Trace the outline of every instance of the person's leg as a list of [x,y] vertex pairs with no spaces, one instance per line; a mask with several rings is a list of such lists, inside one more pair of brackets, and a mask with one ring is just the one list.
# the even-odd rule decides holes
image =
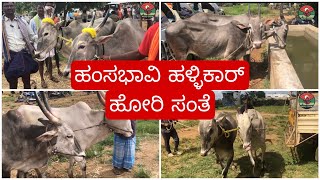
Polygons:
[[174,148],[174,153],[177,154],[182,154],[178,152],[179,142],[179,138],[177,132],[175,128],[172,128],[170,135],[171,135],[171,136],[174,140],[175,147]]
[[48,65],[49,79],[53,81],[54,82],[59,82],[59,80],[53,76],[52,68],[53,70],[52,65],[52,59],[53,58],[49,57],[45,60],[48,60]]
[[12,79],[7,79],[7,80],[9,84],[9,88],[12,89],[17,89],[18,83],[18,78],[10,78]]
[[[48,76],[49,75],[48,68],[49,64],[48,66],[48,62],[49,61],[45,60],[45,64],[46,70],[44,70],[44,76]],[[44,69],[45,69],[45,68],[44,67]]]
[[24,85],[24,89],[31,89],[30,76],[30,74],[25,74],[27,75],[22,76],[22,80]]
[[54,56],[56,64],[56,66],[58,70],[58,75],[60,76],[64,75],[63,74],[60,69],[60,58],[58,53],[55,47],[54,49],[55,55]]
[[123,167],[124,154],[125,148],[124,150],[125,144],[124,140],[119,136],[120,135],[114,134],[114,142],[113,155],[113,159],[112,163],[114,168],[113,171],[116,175],[120,175],[122,173],[121,170]]
[[168,154],[171,154],[170,143],[169,144],[170,138],[170,133],[164,132],[162,129],[162,136],[164,140],[166,150]]
[[127,139],[126,141],[124,157],[124,164],[123,166],[124,170],[131,172],[131,170],[133,167],[135,160],[135,155],[136,141],[136,137],[132,137],[134,138]]
[[41,82],[41,87],[43,88],[47,88],[47,85],[44,79],[44,64],[46,60],[45,61],[41,61],[37,62],[39,63],[39,71]]

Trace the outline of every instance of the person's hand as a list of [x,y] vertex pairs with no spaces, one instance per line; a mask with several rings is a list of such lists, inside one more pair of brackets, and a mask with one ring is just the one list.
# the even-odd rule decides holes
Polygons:
[[99,58],[101,59],[106,60],[111,60],[111,56],[103,55]]

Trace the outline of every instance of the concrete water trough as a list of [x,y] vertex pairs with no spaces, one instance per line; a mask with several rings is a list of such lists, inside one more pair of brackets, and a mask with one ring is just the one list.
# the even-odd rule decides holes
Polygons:
[[318,28],[311,25],[290,25],[288,35],[287,41],[287,45],[286,49],[282,49],[278,48],[275,42],[274,38],[269,38],[268,54],[269,56],[270,88],[273,89],[318,89]]

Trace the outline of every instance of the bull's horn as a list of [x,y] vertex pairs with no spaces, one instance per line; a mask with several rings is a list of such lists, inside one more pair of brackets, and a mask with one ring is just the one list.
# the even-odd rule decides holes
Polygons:
[[96,10],[94,10],[92,19],[90,23],[89,27],[93,27],[94,22],[96,17]]
[[97,95],[100,102],[104,107],[105,105],[105,93],[101,91],[97,91]]
[[[51,109],[50,110],[46,108],[42,101],[40,99],[39,94],[38,96],[37,92],[33,92],[35,93],[36,100],[41,110],[44,114],[49,120],[50,121],[55,124],[57,125],[61,125],[61,123],[59,119],[52,114]],[[45,102],[46,103],[48,102],[44,99],[46,99],[44,95],[44,93],[42,90],[40,93],[42,97]],[[46,105],[50,108],[48,105],[48,104]]]
[[106,13],[106,15],[104,19],[95,29],[97,33],[100,31],[100,30],[105,24],[109,16],[109,8]]
[[258,16],[261,17],[261,5],[262,4],[258,3]]
[[250,3],[248,3],[248,15],[250,16],[251,15],[250,8]]
[[281,3],[280,6],[280,17],[283,23],[286,23],[286,21],[284,17],[283,10],[283,3]]

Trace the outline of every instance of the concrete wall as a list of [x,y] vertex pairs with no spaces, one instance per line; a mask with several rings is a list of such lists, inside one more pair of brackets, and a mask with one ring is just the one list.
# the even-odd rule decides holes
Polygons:
[[269,65],[270,73],[270,88],[273,89],[303,89],[302,83],[301,82],[285,50],[286,49],[281,49],[277,47],[276,43],[274,38],[271,37],[268,39],[269,43],[269,50],[268,48],[269,59],[270,67]]
[[315,27],[311,25],[289,25],[289,29],[288,36],[305,36],[309,41],[313,43],[318,44],[318,28]]

